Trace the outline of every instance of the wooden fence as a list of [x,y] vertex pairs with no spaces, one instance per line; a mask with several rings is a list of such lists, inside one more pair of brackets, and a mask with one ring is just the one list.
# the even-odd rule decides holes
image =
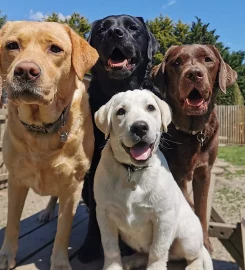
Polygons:
[[[218,118],[220,123],[219,136],[219,142],[223,144],[245,144],[245,106],[217,106],[217,110]],[[7,170],[3,162],[2,153],[2,147],[3,137],[6,125],[7,119],[7,109],[0,109],[0,189],[5,188],[7,184],[8,175]],[[87,83],[86,79],[84,83]]]
[[219,132],[219,142],[223,144],[239,144],[237,145],[245,144],[245,106],[238,106],[234,105],[228,106],[221,105],[217,106],[217,113],[220,125]]

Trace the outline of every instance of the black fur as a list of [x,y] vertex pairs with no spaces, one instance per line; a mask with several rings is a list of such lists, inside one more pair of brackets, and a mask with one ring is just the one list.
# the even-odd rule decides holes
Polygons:
[[[91,33],[88,39],[90,43],[98,52],[100,57],[96,64],[92,69],[92,80],[88,90],[90,98],[90,103],[92,115],[103,105],[109,101],[114,94],[128,90],[151,87],[149,76],[150,70],[152,66],[153,55],[157,52],[159,45],[154,37],[147,28],[142,17],[134,17],[126,15],[118,15],[116,16],[109,16],[103,19],[94,22]],[[94,175],[101,156],[101,152],[106,142],[103,134],[94,124],[95,144],[95,149],[90,172],[86,177],[82,194],[84,201],[89,206],[90,214],[88,232],[84,243],[81,248],[79,257],[82,262],[88,262],[98,258],[100,254],[101,241],[99,228],[97,223],[95,209],[96,206],[94,198],[93,189]],[[133,59],[134,67],[130,70],[126,68],[108,70],[107,65],[108,61],[111,57],[115,49],[119,50],[128,59]]]

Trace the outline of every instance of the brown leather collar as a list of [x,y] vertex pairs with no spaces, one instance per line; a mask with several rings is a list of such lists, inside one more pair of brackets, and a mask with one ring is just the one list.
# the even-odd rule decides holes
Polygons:
[[42,134],[51,134],[57,132],[62,128],[60,127],[64,127],[70,110],[70,105],[63,110],[60,116],[55,122],[43,125],[44,126],[30,125],[20,120],[21,122],[25,127],[28,131],[37,133]]

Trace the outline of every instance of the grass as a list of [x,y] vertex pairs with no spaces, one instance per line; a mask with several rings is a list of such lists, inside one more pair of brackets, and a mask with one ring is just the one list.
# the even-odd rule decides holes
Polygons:
[[245,146],[227,146],[223,147],[219,147],[218,156],[220,158],[234,165],[241,166],[245,166]]

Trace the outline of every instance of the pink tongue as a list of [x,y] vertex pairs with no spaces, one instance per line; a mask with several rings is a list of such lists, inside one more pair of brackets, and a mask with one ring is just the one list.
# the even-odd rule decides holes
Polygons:
[[149,157],[151,153],[151,146],[149,145],[142,146],[142,147],[136,145],[130,148],[130,152],[133,158],[137,160],[147,160]]
[[188,105],[195,106],[197,107],[202,105],[204,101],[203,98],[193,99],[191,99],[187,98],[186,101]]
[[115,60],[109,59],[108,61],[108,65],[112,67],[122,67],[127,65],[128,61],[127,59],[126,59],[122,61]]

